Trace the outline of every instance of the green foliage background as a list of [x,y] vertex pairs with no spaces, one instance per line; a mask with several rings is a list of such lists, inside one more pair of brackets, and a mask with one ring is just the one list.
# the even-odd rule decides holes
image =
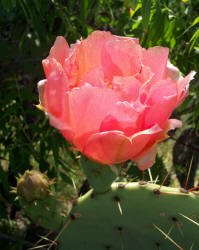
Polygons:
[[[165,46],[170,48],[170,59],[173,64],[180,68],[183,74],[188,74],[192,70],[198,71],[199,65],[199,1],[191,0],[178,0],[174,1],[164,0],[31,0],[0,0],[0,70],[1,74],[0,89],[0,209],[0,217],[4,220],[16,222],[16,211],[20,211],[21,207],[10,192],[10,187],[16,185],[16,178],[19,173],[23,174],[25,170],[35,168],[39,169],[43,172],[47,170],[49,177],[57,179],[56,191],[64,190],[72,196],[75,195],[71,184],[74,179],[78,189],[85,178],[78,164],[77,154],[70,150],[70,146],[54,128],[50,127],[44,114],[33,106],[38,103],[38,96],[36,83],[44,77],[41,60],[47,56],[50,48],[58,35],[64,36],[70,45],[82,36],[84,38],[94,30],[108,30],[117,35],[138,37],[142,46],[146,48],[157,45]],[[199,129],[198,119],[199,115],[199,84],[197,75],[190,88],[190,95],[179,109],[175,111],[175,117],[180,118],[186,114],[185,123],[197,130]],[[0,228],[2,232],[12,236],[18,236],[12,227],[7,227],[2,221]],[[10,249],[22,249],[22,244],[3,241],[2,245],[9,244]],[[26,231],[19,237],[25,237]]]

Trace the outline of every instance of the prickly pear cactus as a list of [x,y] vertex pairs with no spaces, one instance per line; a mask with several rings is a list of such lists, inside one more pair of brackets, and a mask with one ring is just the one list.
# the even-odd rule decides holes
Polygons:
[[[174,249],[199,249],[199,242],[198,238],[199,232],[199,193],[188,190],[157,185],[152,183],[143,181],[139,182],[116,182],[112,183],[121,169],[117,166],[103,166],[97,163],[93,163],[82,156],[81,163],[89,182],[93,189],[77,199],[72,208],[68,216],[63,220],[61,213],[61,204],[57,202],[56,196],[52,194],[50,182],[45,175],[38,172],[25,173],[18,181],[17,190],[19,196],[20,203],[27,215],[36,223],[46,228],[55,230],[59,233],[56,238],[51,244],[50,248],[55,244],[59,243],[59,250],[132,250],[150,250],[159,249],[163,250]],[[28,190],[32,192],[30,197]]]
[[57,201],[55,194],[52,192],[51,187],[55,180],[49,180],[47,176],[39,171],[35,170],[30,170],[32,171],[27,170],[22,177],[21,175],[17,182],[17,187],[12,192],[17,193],[17,197],[21,206],[28,217],[38,225],[42,226],[45,228],[55,230],[59,230],[62,224],[63,217],[61,215],[61,203]]
[[104,193],[96,193],[92,190],[78,199],[76,204],[69,215],[61,232],[60,241],[60,250],[94,250],[128,250],[132,249],[137,250],[150,250],[159,249],[163,250],[174,249],[199,249],[199,228],[197,222],[199,219],[199,198],[198,194],[188,193],[184,190],[156,185],[145,182],[137,183],[116,183],[112,184],[110,190]]

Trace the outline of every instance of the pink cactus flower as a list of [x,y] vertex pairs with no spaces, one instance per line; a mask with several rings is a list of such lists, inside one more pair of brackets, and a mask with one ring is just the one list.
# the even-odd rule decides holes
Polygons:
[[111,164],[123,162],[130,159],[136,162],[142,171],[153,164],[156,155],[157,143],[167,138],[167,132],[182,125],[181,121],[169,118],[172,112],[184,99],[188,93],[189,82],[193,79],[195,72],[190,72],[184,79],[180,74],[179,70],[171,64],[168,59],[169,49],[164,47],[154,47],[147,49],[141,47],[138,40],[134,38],[116,36],[104,31],[94,31],[87,39],[78,41],[69,47],[63,36],[57,37],[48,57],[43,62],[46,79],[39,82],[40,105],[49,117],[50,124],[58,129],[66,139],[78,150],[89,158],[102,164]]

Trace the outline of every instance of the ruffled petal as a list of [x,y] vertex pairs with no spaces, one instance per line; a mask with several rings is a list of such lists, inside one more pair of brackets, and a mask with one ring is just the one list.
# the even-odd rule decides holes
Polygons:
[[39,81],[37,84],[37,85],[39,93],[39,99],[41,107],[45,112],[45,108],[47,104],[46,103],[45,88],[46,88],[47,80],[46,79]]
[[66,130],[66,128],[62,130],[60,130],[61,134],[63,135],[66,140],[72,144],[74,144],[74,132],[69,126]]
[[191,80],[193,80],[196,73],[195,71],[191,71],[185,78],[181,80],[177,83],[178,91],[178,98],[177,105],[180,105],[185,98],[188,94],[189,84]]
[[156,137],[155,142],[151,143],[150,140],[148,144],[144,149],[144,150],[134,157],[131,159],[137,163],[138,167],[140,170],[144,170],[150,167],[154,164],[157,152],[157,144],[161,141],[162,141],[170,137],[167,134],[168,131],[171,130],[178,128],[179,128],[182,126],[182,122],[179,120],[173,119],[169,119],[165,124],[164,128],[163,129]]
[[85,73],[80,81],[79,86],[83,86],[86,83],[88,83],[93,86],[100,87],[105,87],[106,85],[104,81],[104,76],[103,71],[99,68],[93,68],[91,69]]
[[56,39],[56,40],[53,46],[50,51],[49,57],[52,58],[56,59],[56,61],[60,63],[62,66],[64,63],[65,58],[67,58],[69,53],[69,47],[64,37],[60,36],[59,35]]
[[54,71],[48,76],[47,80],[46,89],[45,87],[46,106],[47,112],[58,118],[63,118],[63,116],[66,116],[67,110],[67,102],[66,98],[67,84],[67,78],[63,71],[60,75],[60,72]]
[[136,101],[137,98],[138,100],[140,88],[142,86],[139,80],[138,80],[134,77],[119,77],[119,76],[113,78],[113,84],[112,82],[113,88],[113,90],[117,93],[121,100],[122,101],[132,102]]
[[87,70],[97,67],[101,67],[101,54],[105,43],[110,40],[113,39],[114,36],[109,32],[101,31],[95,31],[90,35],[89,35],[87,39],[82,41],[83,45],[84,52],[87,59],[88,66]]
[[[59,68],[60,64],[55,64],[59,66],[53,68],[53,70],[48,76],[47,80],[43,81],[38,84],[40,98],[40,102],[45,111],[48,115],[49,116],[51,125],[55,127],[60,130],[67,129],[69,129],[70,125],[69,109],[68,100],[66,93],[68,88],[67,86],[68,80],[62,68]],[[49,59],[49,63],[55,60]]]
[[146,101],[146,105],[148,106],[143,113],[143,129],[149,128],[155,124],[157,123],[161,128],[167,120],[171,114],[176,105],[177,101],[177,87],[175,83],[170,80],[162,80],[155,85],[151,88],[149,93],[146,92],[146,95],[148,95],[148,97]]
[[167,78],[170,78],[174,81],[178,81],[179,77],[180,77],[180,73],[179,69],[172,64],[171,63],[168,59],[167,64]]
[[181,128],[182,126],[182,121],[175,119],[168,119],[165,124],[163,128],[163,131],[157,136],[156,141],[159,142],[169,138],[169,136],[167,134],[168,131],[173,130],[177,128]]
[[143,85],[145,85],[151,81],[154,75],[155,74],[151,71],[150,67],[142,65],[142,66],[141,70],[139,74],[135,76],[137,80],[138,79],[142,84]]
[[151,145],[148,147],[140,154],[134,158],[132,158],[133,162],[134,160],[138,166],[139,169],[143,171],[144,170],[150,167],[154,164],[157,152],[157,143],[153,143],[155,144]]
[[145,66],[149,66],[154,74],[153,79],[154,82],[161,79],[165,79],[166,75],[166,67],[168,58],[169,50],[168,48],[156,46],[156,47],[149,48],[148,50],[143,49],[142,58],[142,62]]
[[65,59],[64,66],[64,70],[66,73],[70,81],[70,85],[74,87],[75,86],[79,86],[80,81],[82,86],[82,78],[84,78],[88,71],[89,71],[95,68],[101,68],[101,52],[105,42],[112,38],[112,36],[109,32],[95,31],[86,39],[84,40],[77,41],[76,44],[72,44],[70,49],[68,58]]
[[129,150],[131,146],[131,143],[128,137],[127,137],[120,131],[110,131],[106,132],[103,132],[94,134],[90,136],[83,149],[83,154],[95,161],[99,162],[103,164],[110,164],[127,160],[129,157]]
[[63,69],[60,63],[53,58],[47,58],[43,60],[42,59],[42,63],[46,77],[47,79],[49,75],[54,71],[60,72],[60,75],[63,71]]
[[132,37],[118,36],[114,35],[114,37],[118,40],[122,41],[123,42],[127,42],[131,43],[132,42],[138,45],[139,45],[139,39]]
[[112,81],[113,77],[116,76],[132,76],[140,72],[141,67],[140,54],[140,46],[136,44],[133,40],[125,40],[117,39],[117,37],[114,37],[114,39],[107,41],[105,44],[101,54],[101,60],[104,73],[105,77],[106,78],[110,81]]
[[126,136],[130,136],[134,133],[138,132],[139,128],[137,125],[137,120],[139,117],[139,112],[136,111],[133,106],[127,102],[118,102],[116,105],[116,109],[109,113],[102,122],[100,128],[100,132],[102,132],[114,130],[123,131]]
[[91,131],[97,132],[99,130],[101,122],[106,116],[110,112],[115,108],[118,98],[112,90],[106,88],[102,88],[94,87],[88,84],[87,84],[80,88],[74,88],[67,93],[69,102],[70,110],[70,120],[72,128],[75,132],[76,137],[79,137]]
[[83,149],[83,154],[95,161],[100,162],[103,164],[110,164],[122,162],[132,158],[140,152],[141,152],[150,139],[152,135],[157,134],[161,132],[160,126],[155,125],[154,127],[148,130],[142,131],[133,135],[132,137],[128,137],[124,135],[122,131],[112,131],[97,133],[90,136]]
[[43,80],[38,83],[39,95],[41,108],[43,109],[48,116],[50,121],[50,124],[60,130],[60,131],[69,142],[73,143],[73,139],[74,133],[70,125],[70,121],[68,105],[68,100],[66,95],[66,91],[65,87],[67,79],[64,73],[58,74],[61,72],[56,72],[56,71],[51,73],[47,80]]

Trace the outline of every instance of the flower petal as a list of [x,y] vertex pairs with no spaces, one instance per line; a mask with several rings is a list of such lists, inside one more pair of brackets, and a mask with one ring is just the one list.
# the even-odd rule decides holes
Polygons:
[[91,85],[87,84],[82,87],[73,89],[67,93],[69,102],[70,110],[70,117],[71,125],[75,133],[76,137],[79,137],[91,131],[95,131],[95,132],[99,131],[100,126],[101,122],[111,110],[115,109],[116,102],[118,101],[118,98],[112,90],[105,88],[92,87]]
[[156,80],[164,79],[166,76],[166,67],[168,58],[169,50],[168,48],[156,46],[156,47],[149,48],[148,50],[143,49],[142,57],[142,61],[145,66],[149,66],[154,74],[153,79],[153,81],[158,81]]
[[[143,129],[149,128],[153,126],[153,125],[157,123],[161,127],[163,126],[165,122],[171,114],[176,105],[177,101],[177,88],[175,83],[170,80],[162,80],[152,87],[148,96],[146,103],[148,106],[143,113]],[[147,91],[146,94],[147,96]]]
[[180,76],[180,72],[179,69],[172,64],[171,63],[168,59],[167,64],[167,77],[173,79],[171,80],[176,81],[178,80]]
[[137,163],[138,167],[140,170],[144,170],[152,166],[155,161],[156,156],[157,152],[157,143],[166,139],[170,137],[167,134],[168,131],[173,129],[178,128],[182,126],[182,122],[178,120],[174,119],[168,119],[161,133],[159,133],[155,140],[155,142],[151,144],[152,143],[148,143],[148,146],[140,153],[131,159]]
[[102,65],[104,72],[105,78],[106,78],[110,81],[112,81],[113,77],[116,76],[132,76],[140,72],[141,67],[140,54],[140,46],[137,44],[132,40],[125,40],[117,39],[117,37],[114,37],[114,39],[107,41],[105,44],[101,54]]
[[157,143],[153,143],[155,144],[151,145],[145,149],[142,153],[137,156],[135,157],[137,158],[132,158],[132,160],[136,162],[138,166],[138,167],[140,170],[144,170],[152,166],[155,161],[156,156],[157,152]]
[[59,73],[63,72],[63,69],[60,63],[53,58],[47,58],[43,60],[42,59],[42,63],[46,77],[47,79],[49,75],[54,71],[61,72]]
[[46,89],[45,87],[46,106],[47,112],[58,118],[63,118],[65,115],[66,117],[67,109],[67,102],[66,98],[67,84],[67,78],[63,71],[60,75],[60,72],[54,71],[48,76],[47,80]]
[[184,99],[188,94],[189,82],[194,79],[194,77],[196,73],[195,71],[191,71],[185,78],[181,80],[177,83],[178,91],[178,98],[177,105],[180,105]]
[[[50,123],[55,127],[60,130],[67,129],[70,127],[69,116],[69,110],[68,101],[66,93],[68,88],[67,86],[68,80],[62,68],[59,67],[60,64],[55,64],[53,70],[48,76],[47,80],[39,83],[38,86],[40,94],[40,101],[45,111],[48,115],[50,119]],[[55,60],[54,59],[50,59],[47,61],[51,62]]]
[[51,73],[48,79],[49,80],[43,80],[38,83],[39,95],[41,105],[44,110],[48,116],[50,120],[50,124],[60,130],[60,131],[64,136],[67,140],[73,143],[73,139],[74,133],[71,128],[70,126],[69,119],[69,113],[65,86],[66,84],[67,79],[65,75],[55,71]]
[[142,131],[133,135],[132,137],[128,137],[124,135],[121,131],[112,131],[97,133],[90,136],[83,149],[83,154],[90,158],[103,164],[110,164],[122,162],[132,158],[143,150],[145,146],[153,135],[161,132],[160,126],[155,125],[154,127],[148,130]]
[[132,102],[137,101],[135,100],[139,97],[139,93],[141,85],[140,81],[138,80],[134,77],[120,77],[118,76],[113,78],[113,84],[112,82],[113,88],[113,89],[120,97],[121,101],[127,101],[131,103]]
[[130,136],[134,133],[138,132],[137,120],[139,117],[139,112],[136,111],[133,106],[127,102],[118,102],[116,105],[116,109],[109,113],[102,122],[100,128],[100,132],[115,130],[123,131],[126,136]]
[[90,35],[89,35],[87,39],[82,41],[85,55],[88,65],[88,69],[86,70],[97,67],[101,67],[101,54],[104,47],[104,44],[111,39],[113,39],[113,37],[110,32],[100,31],[95,31]]
[[168,137],[167,133],[169,130],[173,130],[177,128],[181,128],[182,126],[182,121],[175,119],[168,119],[165,124],[163,128],[163,130],[158,136],[155,140],[159,142],[169,138],[169,135]]
[[46,103],[45,90],[47,82],[47,79],[46,79],[39,81],[37,84],[37,85],[39,93],[39,98],[40,104],[44,110],[45,112]]
[[60,36],[59,35],[56,39],[56,40],[53,46],[50,51],[49,57],[52,58],[56,59],[56,61],[60,63],[62,66],[64,63],[65,58],[69,57],[68,56],[69,51],[69,47],[64,37]]
[[80,81],[79,86],[83,86],[86,83],[88,83],[93,86],[100,87],[105,87],[106,85],[104,81],[104,75],[102,69],[98,68],[93,68],[91,69],[85,73]]

